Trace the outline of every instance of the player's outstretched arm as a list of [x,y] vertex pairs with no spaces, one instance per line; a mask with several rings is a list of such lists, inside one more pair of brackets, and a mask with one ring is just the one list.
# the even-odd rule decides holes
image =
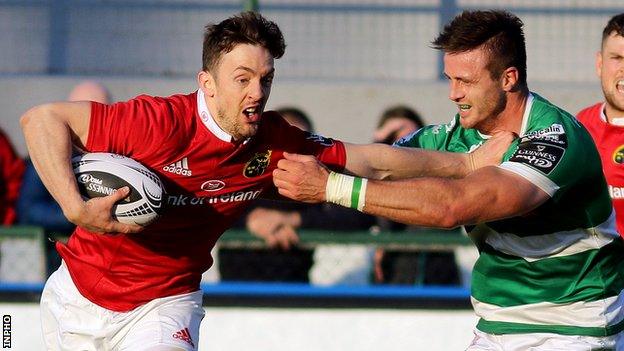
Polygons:
[[476,224],[521,215],[531,211],[549,199],[549,195],[537,186],[519,175],[498,167],[484,167],[461,179],[431,178],[430,177],[395,181],[367,181],[363,211],[370,214],[386,217],[395,221],[413,225],[446,228],[453,228],[461,225]]
[[70,162],[73,145],[83,148],[87,140],[90,116],[90,102],[58,102],[38,106],[31,109],[22,116],[20,121],[31,159],[44,184],[61,207],[66,217],[73,223],[92,231],[101,232],[120,232],[127,233],[141,231],[141,226],[124,224],[113,220],[111,216],[111,209],[115,202],[128,195],[127,190],[121,190],[107,197],[83,201],[80,195]]
[[375,181],[330,172],[311,156],[285,154],[285,159],[278,162],[278,168],[274,172],[274,182],[281,194],[292,199],[305,202],[316,202],[327,201],[358,209],[369,214],[386,217],[395,221],[416,225],[433,227],[450,228],[465,224],[474,224],[523,214],[537,207],[548,199],[549,195],[531,182],[509,171],[496,167],[484,167],[461,179],[427,177],[395,181]]
[[426,176],[435,177],[441,177],[460,178],[479,168],[492,165],[498,165],[516,136],[510,132],[497,132],[486,143],[472,153],[468,154],[444,152],[405,147],[395,147],[382,144],[374,144],[360,145],[345,143],[347,157],[346,170],[352,174],[374,179],[402,179]]

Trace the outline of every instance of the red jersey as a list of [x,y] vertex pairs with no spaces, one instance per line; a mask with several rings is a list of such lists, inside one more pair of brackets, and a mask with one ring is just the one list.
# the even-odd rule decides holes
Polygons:
[[18,157],[7,137],[0,131],[0,225],[12,225],[16,218],[15,205],[18,197],[25,165],[22,159]]
[[578,113],[577,118],[585,127],[589,132],[594,140],[601,157],[602,166],[612,200],[616,215],[617,228],[620,235],[624,237],[624,127],[610,124],[608,123],[604,114],[604,103],[598,103],[594,105],[584,109]]
[[198,291],[202,273],[212,265],[211,249],[220,236],[255,198],[273,187],[271,174],[284,151],[314,155],[330,167],[342,169],[347,159],[343,143],[311,134],[290,125],[274,112],[263,113],[257,134],[244,142],[234,143],[228,134],[219,128],[210,115],[201,91],[188,95],[175,95],[167,98],[140,96],[127,102],[105,105],[93,103],[86,149],[90,152],[112,152],[132,157],[158,174],[166,188],[167,205],[163,217],[137,234],[96,234],[81,228],[76,229],[66,245],[57,242],[57,248],[81,294],[91,301],[109,310],[128,311],[156,298]]

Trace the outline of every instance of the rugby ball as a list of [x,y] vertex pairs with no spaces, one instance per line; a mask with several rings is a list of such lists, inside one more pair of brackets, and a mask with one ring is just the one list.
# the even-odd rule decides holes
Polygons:
[[110,195],[117,189],[128,186],[130,190],[129,196],[118,202],[113,208],[113,218],[123,223],[136,224],[144,226],[151,223],[158,218],[164,206],[164,188],[158,176],[137,161],[121,155],[109,153],[88,153],[72,157],[72,165],[80,193],[85,200]]

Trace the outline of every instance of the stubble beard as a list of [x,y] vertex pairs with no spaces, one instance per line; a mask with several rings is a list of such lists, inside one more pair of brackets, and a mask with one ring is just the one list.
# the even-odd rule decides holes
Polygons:
[[603,86],[603,94],[605,98],[606,103],[610,108],[611,109],[616,111],[617,115],[613,116],[607,116],[607,118],[619,118],[624,117],[624,101],[618,101],[618,100],[615,95],[618,92],[611,92],[604,88]]
[[226,132],[232,136],[236,140],[241,139],[240,128],[237,124],[235,118],[228,118],[226,112],[222,109],[218,109],[217,118],[220,123],[221,128]]
[[485,134],[490,134],[492,130],[496,129],[501,114],[505,110],[507,103],[507,97],[505,92],[501,92],[497,97],[497,99],[489,101],[483,106],[489,111],[487,117],[475,125],[474,128]]
[[245,125],[240,122],[238,118],[239,116],[228,118],[225,111],[219,108],[218,113],[218,118],[223,126],[222,129],[232,136],[236,140],[243,140],[252,137],[257,133],[258,127],[257,125],[254,126],[250,125]]

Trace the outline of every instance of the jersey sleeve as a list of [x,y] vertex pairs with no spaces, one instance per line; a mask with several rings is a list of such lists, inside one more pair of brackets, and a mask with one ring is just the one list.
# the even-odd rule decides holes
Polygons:
[[451,133],[457,122],[456,118],[453,118],[448,124],[428,125],[411,134],[406,136],[394,143],[394,146],[420,148],[434,150],[446,150],[446,146],[450,137]]
[[278,114],[274,112],[269,112],[270,118],[274,120],[275,127],[280,131],[274,135],[279,135],[284,151],[314,156],[331,169],[338,171],[343,171],[346,163],[346,152],[343,142],[302,130],[289,124]]
[[108,152],[122,154],[139,160],[149,155],[157,154],[167,142],[174,131],[179,128],[179,123],[175,117],[175,107],[165,98],[159,98],[147,96],[140,96],[131,100],[108,105],[92,102],[91,107],[91,115],[88,138],[86,147],[89,152]]
[[579,183],[583,178],[587,176],[586,172],[595,169],[600,169],[600,160],[592,154],[593,142],[584,129],[575,122],[566,125],[554,123],[545,128],[528,133],[520,139],[514,151],[506,155],[500,167],[513,172],[530,181],[552,197],[559,191],[573,184]]

